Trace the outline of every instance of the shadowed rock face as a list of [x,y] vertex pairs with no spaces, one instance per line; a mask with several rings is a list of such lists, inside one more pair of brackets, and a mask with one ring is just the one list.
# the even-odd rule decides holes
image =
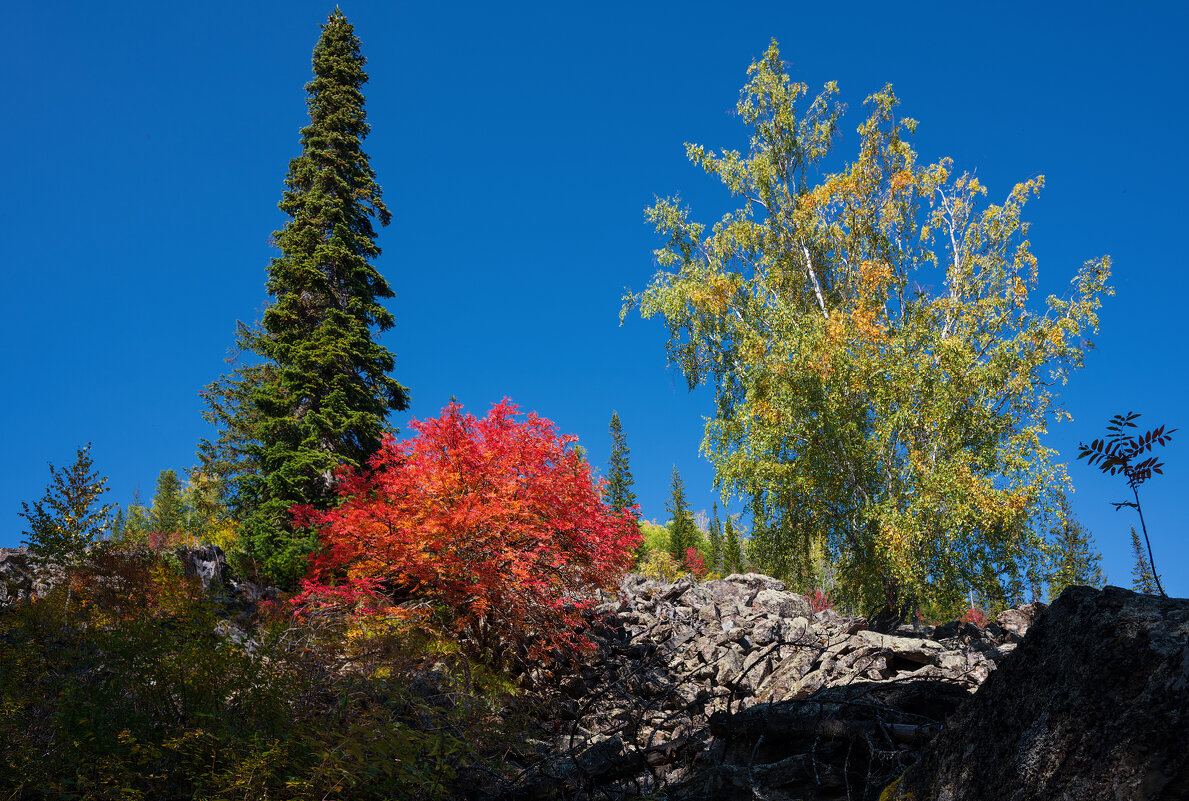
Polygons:
[[924,750],[922,757],[885,797],[895,801],[1139,801],[1189,799],[1189,600],[1158,598],[1111,587],[1101,591],[1085,587],[1070,588],[1039,617],[1020,646],[949,720],[946,729]]

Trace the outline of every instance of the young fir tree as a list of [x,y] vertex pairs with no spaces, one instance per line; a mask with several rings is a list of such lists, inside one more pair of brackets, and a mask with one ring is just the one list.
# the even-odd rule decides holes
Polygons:
[[744,568],[744,560],[740,541],[730,515],[728,515],[725,522],[724,544],[723,551],[724,572],[728,574],[742,572]]
[[123,508],[117,506],[108,531],[108,539],[118,542],[123,540],[127,523],[127,518]]
[[186,511],[181,494],[181,483],[175,471],[170,468],[160,472],[152,502],[150,514],[150,526],[152,530],[167,535],[175,535],[186,529]]
[[109,526],[112,506],[99,504],[99,498],[106,490],[107,479],[94,472],[89,443],[76,451],[76,462],[61,471],[50,464],[51,481],[44,496],[31,506],[23,501],[20,514],[28,523],[24,542],[37,558],[66,567],[73,566],[81,560],[87,546],[102,538]]
[[132,501],[127,508],[124,524],[118,535],[121,542],[128,544],[132,544],[143,541],[147,536],[151,526],[150,510],[142,505],[139,489],[139,485],[135,487]]
[[613,411],[610,424],[610,431],[612,442],[609,463],[610,468],[606,493],[606,499],[617,512],[636,504],[636,496],[631,490],[634,483],[629,464],[629,451],[617,412]]
[[671,497],[666,508],[672,518],[669,524],[669,552],[680,565],[684,563],[688,548],[695,548],[698,540],[695,524],[684,494],[684,483],[674,465],[671,486]]
[[1142,542],[1134,527],[1131,525],[1131,536],[1134,561],[1132,572],[1132,587],[1135,591],[1147,594],[1161,594],[1159,576],[1153,573],[1152,566]]
[[341,464],[359,468],[378,448],[389,411],[408,408],[407,390],[389,375],[396,359],[372,334],[392,327],[394,319],[381,303],[394,293],[371,261],[380,255],[372,220],[386,226],[391,218],[362,142],[369,132],[362,89],[367,80],[360,44],[345,16],[337,9],[329,15],[313,54],[314,79],[307,84],[310,124],[301,130],[302,154],[291,161],[280,209],[291,219],[273,238],[281,253],[268,267],[267,290],[272,299],[258,328],[240,327],[239,348],[259,358],[207,389],[208,418],[220,427],[219,442],[203,444],[203,470],[224,476],[227,500],[242,520],[246,555],[264,579],[287,588],[295,585],[317,540],[292,524],[291,508],[302,503],[328,509],[334,497],[335,469]]
[[721,572],[723,565],[723,532],[717,509],[716,501],[712,507],[712,514],[709,526],[709,537],[708,570],[716,573]]
[[1093,549],[1091,534],[1074,516],[1067,497],[1063,492],[1059,497],[1058,504],[1062,519],[1060,524],[1052,530],[1056,549],[1054,569],[1049,580],[1049,599],[1056,599],[1068,586],[1081,585],[1101,588],[1105,583],[1105,577],[1101,569],[1101,555]]

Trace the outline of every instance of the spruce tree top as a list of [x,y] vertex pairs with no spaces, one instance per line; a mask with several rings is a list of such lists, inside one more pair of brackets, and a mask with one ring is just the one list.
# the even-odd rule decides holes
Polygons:
[[[369,133],[362,87],[368,81],[358,39],[342,12],[336,9],[329,17],[313,53],[314,79],[306,85],[310,124],[301,130],[302,155],[291,160],[280,209],[292,218],[283,230],[273,233],[282,255],[270,264],[267,289],[278,301],[265,313],[265,326],[272,334],[312,319],[301,317],[301,312],[339,310],[386,331],[393,325],[393,317],[376,300],[395,296],[387,282],[368,260],[380,256],[371,219],[385,226],[392,220],[361,142]],[[403,387],[392,391],[404,403]]]
[[610,469],[606,494],[608,501],[617,512],[636,504],[636,496],[631,490],[634,483],[629,464],[629,451],[617,412],[613,411],[610,424],[610,431],[612,439],[612,448],[610,454]]
[[302,154],[291,161],[280,208],[292,219],[273,237],[282,254],[269,265],[267,288],[275,300],[263,314],[263,331],[249,345],[276,366],[257,399],[266,421],[261,435],[265,473],[283,470],[287,475],[277,489],[289,502],[314,501],[331,495],[328,481],[310,482],[310,476],[327,476],[337,461],[359,466],[375,451],[387,426],[387,412],[408,408],[407,390],[391,377],[395,356],[373,338],[371,327],[387,331],[395,321],[380,301],[395,294],[371,261],[380,254],[372,221],[387,225],[391,218],[362,142],[368,133],[362,86],[368,81],[358,39],[343,13],[337,9],[329,16],[313,54],[314,79],[306,85],[310,122],[301,132]]

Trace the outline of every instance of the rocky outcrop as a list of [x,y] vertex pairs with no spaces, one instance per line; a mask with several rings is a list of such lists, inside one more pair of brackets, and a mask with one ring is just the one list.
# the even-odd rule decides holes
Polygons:
[[[239,579],[229,568],[224,552],[216,545],[177,548],[174,553],[186,576],[197,579],[211,595],[229,602],[253,605],[262,600],[274,600],[281,595],[278,589]],[[44,597],[62,580],[63,570],[52,563],[38,562],[26,546],[16,548],[0,548],[0,609],[33,597]]]
[[60,580],[61,571],[50,565],[38,564],[26,545],[16,548],[0,548],[0,609],[35,596],[43,596],[49,593],[56,580]]
[[225,555],[219,546],[209,544],[191,548],[177,548],[176,555],[187,577],[196,578],[208,592],[217,593],[231,589],[232,585],[232,578],[229,572]]
[[560,682],[553,737],[519,759],[529,767],[502,795],[517,798],[611,798],[653,793],[676,799],[782,799],[873,799],[916,758],[918,751],[937,734],[949,714],[994,672],[999,661],[1016,648],[1039,606],[1018,609],[985,629],[963,623],[917,631],[905,627],[886,634],[870,630],[865,620],[811,607],[810,602],[769,577],[746,573],[700,584],[687,580],[665,585],[629,575],[617,596],[594,610],[589,631],[598,652]]
[[1001,801],[1075,801],[1176,800],[1189,798],[1189,600],[1149,596],[1111,587],[1101,591],[1077,586],[1066,591],[1040,618],[1016,652],[950,720],[947,728],[886,796],[897,801]]

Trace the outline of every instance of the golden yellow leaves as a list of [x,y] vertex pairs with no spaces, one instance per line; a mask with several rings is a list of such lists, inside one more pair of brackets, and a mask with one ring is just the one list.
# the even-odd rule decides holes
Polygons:
[[880,521],[879,530],[882,549],[894,572],[901,578],[905,578],[913,574],[920,567],[919,546],[923,535],[919,527],[913,519],[898,515]]
[[692,286],[689,291],[689,304],[698,310],[713,315],[724,315],[729,307],[731,297],[735,290],[735,283],[730,277],[717,273],[712,273],[706,277],[704,281]]
[[889,180],[889,188],[892,193],[897,193],[909,187],[913,186],[915,182],[915,178],[911,172],[907,170],[900,170],[891,176]]
[[1023,309],[1026,305],[1028,297],[1028,290],[1023,280],[1018,275],[1015,279],[1011,289],[1012,299],[1016,308]]
[[770,424],[780,425],[784,416],[777,405],[767,400],[755,400],[746,404],[746,410],[747,416],[754,420]]
[[1012,489],[996,487],[994,477],[982,474],[976,475],[971,469],[969,459],[955,461],[949,472],[955,488],[981,516],[987,528],[1002,527],[1027,509],[1030,503],[1029,495]]

